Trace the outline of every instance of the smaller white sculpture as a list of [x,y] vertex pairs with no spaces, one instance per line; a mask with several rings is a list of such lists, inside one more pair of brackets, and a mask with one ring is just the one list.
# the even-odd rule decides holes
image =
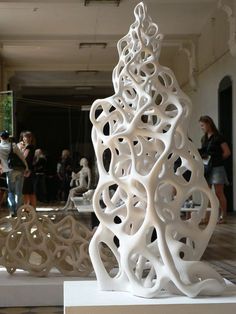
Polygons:
[[88,161],[85,157],[80,160],[80,166],[82,166],[82,168],[78,173],[72,172],[72,177],[71,181],[70,186],[73,186],[74,182],[75,182],[76,187],[72,188],[69,193],[67,201],[65,205],[61,210],[66,210],[74,207],[73,198],[77,196],[81,195],[87,191],[88,191],[91,185],[91,171],[89,167],[88,166]]
[[[31,205],[23,205],[18,210],[16,219],[3,217],[0,221],[0,265],[5,267],[8,273],[13,274],[17,269],[21,269],[34,276],[47,276],[52,269],[56,269],[65,276],[87,276],[91,274],[93,270],[88,251],[88,246],[94,231],[89,229],[77,220],[71,215],[67,215],[63,219],[56,223],[49,218],[37,213]],[[102,248],[102,259],[105,264],[107,269],[110,270],[114,267],[115,260],[111,255],[109,250],[103,244]]]

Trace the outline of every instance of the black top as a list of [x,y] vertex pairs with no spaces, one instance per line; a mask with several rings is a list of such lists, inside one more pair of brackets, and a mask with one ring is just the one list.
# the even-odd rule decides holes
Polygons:
[[28,167],[32,172],[33,168],[33,164],[35,149],[34,145],[28,144],[30,145],[27,145],[25,149],[28,149],[29,151],[29,152],[25,159],[26,159],[28,166]]
[[226,142],[224,138],[219,134],[214,134],[209,137],[205,136],[202,139],[202,146],[200,150],[199,148],[199,152],[202,157],[202,158],[206,158],[207,156],[211,156],[211,158],[212,166],[215,167],[223,166],[223,160],[221,144]]
[[34,170],[36,174],[45,174],[46,172],[47,161],[45,157],[41,156],[43,157],[40,157],[36,160],[34,162]]

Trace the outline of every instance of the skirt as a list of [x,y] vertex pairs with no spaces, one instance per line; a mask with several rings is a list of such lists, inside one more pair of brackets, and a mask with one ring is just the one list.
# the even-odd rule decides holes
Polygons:
[[22,192],[23,195],[30,195],[35,194],[35,178],[34,174],[32,174],[28,177],[24,177],[24,180]]
[[223,184],[228,185],[229,183],[226,172],[224,166],[219,166],[217,167],[213,167],[210,172],[207,178],[208,185],[209,184],[213,185],[216,184]]

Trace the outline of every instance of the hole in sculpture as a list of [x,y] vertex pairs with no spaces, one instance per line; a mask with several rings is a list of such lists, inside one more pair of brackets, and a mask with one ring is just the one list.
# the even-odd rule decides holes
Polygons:
[[174,172],[176,176],[182,179],[184,179],[184,181],[182,181],[182,183],[186,183],[190,182],[192,174],[192,170],[188,161],[184,158],[180,156],[176,157],[174,164]]
[[162,102],[162,98],[163,99],[161,94],[158,94],[155,99],[155,103],[158,107]]
[[166,106],[165,113],[168,117],[173,118],[177,116],[178,115],[178,111],[177,107],[173,104],[169,104]]
[[126,57],[125,62],[128,63],[132,60],[133,56],[131,53],[130,55]]
[[145,77],[146,77],[146,73],[144,71],[140,71],[140,76]]
[[154,268],[149,259],[142,255],[137,253],[136,255],[135,253],[135,260],[133,257],[133,262],[135,266],[133,269],[134,275],[139,281],[139,284],[143,287],[148,288],[152,288],[155,284],[155,280],[157,277]]
[[45,252],[41,251],[35,251],[31,252],[31,253],[29,257],[29,260],[28,260],[31,265],[39,266],[40,265],[45,261],[47,260],[47,254],[46,256]]
[[158,75],[159,82],[164,86],[167,88],[168,88],[172,85],[173,81],[170,75],[164,72],[162,72],[162,73]]
[[95,111],[95,118],[97,121],[98,118],[103,112],[102,106],[98,106],[96,110]]
[[160,121],[161,121],[159,117],[155,115],[152,115],[153,126],[154,124],[155,126],[159,125]]
[[121,218],[119,216],[115,216],[113,222],[116,224],[121,224],[122,222]]
[[125,40],[124,40],[120,42],[120,47],[122,51],[128,44],[129,43]]
[[120,65],[122,66],[119,66],[118,70],[117,73],[118,71],[118,76],[119,76],[124,68],[124,65]]
[[102,158],[103,156],[103,163],[104,169],[108,172],[110,167],[111,159],[112,154],[109,148],[108,148],[104,150],[103,154]]
[[109,136],[110,134],[111,128],[110,127],[110,123],[108,122],[104,125],[103,129],[103,133],[105,136]]
[[129,49],[125,49],[124,51],[123,49],[123,53],[126,57],[129,53],[131,51]]
[[177,190],[175,186],[174,185],[167,182],[161,182],[157,187],[156,191],[155,192],[154,200],[158,202],[159,201],[163,202],[164,204],[168,204],[174,200],[174,198],[177,194]]
[[137,94],[136,90],[133,88],[129,88],[131,89],[125,89],[123,93],[126,98],[131,99],[135,98]]
[[160,75],[158,75],[158,79],[161,84],[161,85],[165,86],[165,83],[163,77]]
[[142,50],[144,51],[141,51],[140,55],[142,63],[143,62],[144,62],[148,60],[149,57],[150,59],[151,55],[152,54],[145,52],[147,51]]
[[121,245],[120,244],[119,240],[117,236],[114,236],[113,239],[113,241],[117,248]]
[[156,230],[153,226],[149,228],[146,233],[146,245],[149,246],[153,244],[153,242],[157,240],[157,234]]
[[166,133],[170,130],[171,126],[171,124],[167,123],[162,127],[162,133]]
[[153,75],[155,72],[155,65],[153,63],[150,63],[146,64],[146,69],[149,71],[147,71],[149,75]]
[[156,35],[154,34],[156,34],[158,30],[156,26],[157,25],[152,25],[148,28],[147,33],[147,35],[151,37],[154,36]]

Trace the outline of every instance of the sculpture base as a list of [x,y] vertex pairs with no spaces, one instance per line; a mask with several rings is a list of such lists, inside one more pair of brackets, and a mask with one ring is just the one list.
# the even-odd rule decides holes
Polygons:
[[[5,269],[0,268],[0,307],[14,307],[37,306],[63,306],[63,283],[69,280],[71,283],[72,279],[78,283],[79,280],[85,280],[85,278],[73,277],[67,277],[63,276],[56,272],[51,274],[47,277],[43,278],[34,277],[23,271],[18,271],[12,275],[8,274]],[[93,280],[96,277],[92,277]]]
[[162,314],[176,314],[174,313],[189,314],[205,313],[212,314],[220,314],[224,313],[231,314],[235,313],[236,303],[236,286],[226,280],[227,288],[223,295],[218,297],[206,297],[190,298],[183,296],[176,296],[166,295],[157,299],[147,299],[136,297],[126,292],[108,291],[100,291],[96,281],[86,281],[72,282],[68,281],[64,283],[64,314],[117,314],[134,314],[151,314],[155,313]]

